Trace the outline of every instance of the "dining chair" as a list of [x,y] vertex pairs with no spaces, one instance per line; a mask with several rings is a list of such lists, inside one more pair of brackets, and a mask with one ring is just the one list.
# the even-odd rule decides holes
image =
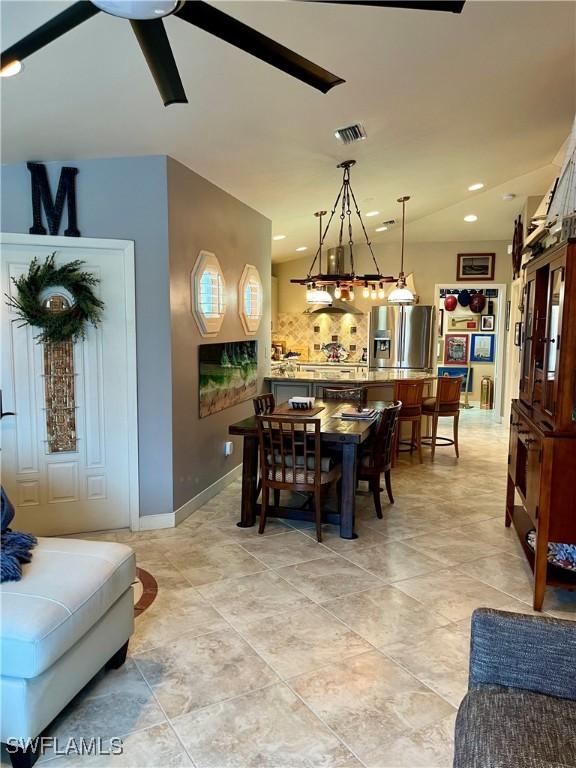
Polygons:
[[312,495],[317,538],[319,543],[322,539],[322,520],[321,493],[323,488],[339,480],[341,476],[341,465],[333,462],[332,458],[321,456],[321,419],[310,419],[281,417],[269,414],[256,416],[258,428],[262,485],[262,499],[259,529],[259,534],[264,534],[268,511],[270,490],[276,491],[285,490],[308,493]]
[[[273,413],[275,406],[275,396],[271,393],[264,393],[253,398],[253,406],[255,415],[259,415]],[[262,488],[262,480],[259,476],[256,493],[256,500],[259,496]],[[275,505],[278,506],[280,498],[280,492],[276,490],[274,497]]]
[[394,501],[391,483],[391,469],[395,435],[398,424],[398,419],[402,406],[402,402],[396,402],[381,411],[375,433],[368,448],[361,454],[357,474],[358,480],[367,480],[373,496],[377,517],[382,519],[382,510],[380,496],[381,489],[380,485],[381,475],[384,474],[387,494],[392,505]]
[[[423,415],[430,417],[432,421],[432,434],[423,436],[422,443],[431,445],[431,459],[434,460],[436,445],[446,446],[454,445],[456,455],[459,459],[458,429],[459,423],[461,388],[465,377],[440,376],[437,380],[435,397],[424,398],[422,409]],[[453,438],[446,437],[437,435],[439,417],[453,417]]]
[[275,399],[273,393],[265,393],[253,398],[254,415],[259,415],[272,413],[275,407]]
[[327,387],[323,389],[323,400],[337,400],[357,403],[362,406],[365,406],[367,402],[367,387],[361,387],[329,388]]
[[417,449],[420,463],[422,463],[421,421],[422,417],[423,396],[425,381],[400,380],[395,382],[394,397],[395,402],[401,401],[402,405],[398,417],[398,425],[396,430],[394,455],[398,453],[400,444],[407,442],[401,440],[401,433],[402,423],[409,423],[411,427],[411,434],[409,444],[410,453]]

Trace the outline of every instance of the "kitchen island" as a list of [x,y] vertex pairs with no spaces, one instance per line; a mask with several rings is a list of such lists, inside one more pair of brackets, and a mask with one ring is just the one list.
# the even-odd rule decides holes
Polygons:
[[310,396],[322,398],[325,387],[362,386],[368,388],[368,401],[393,401],[394,385],[396,381],[409,380],[422,380],[430,384],[436,378],[430,371],[390,369],[386,370],[369,370],[365,369],[351,370],[348,363],[342,365],[334,364],[319,364],[315,371],[305,370],[280,372],[274,372],[264,378],[266,389],[274,395],[276,402],[284,402],[295,396]]

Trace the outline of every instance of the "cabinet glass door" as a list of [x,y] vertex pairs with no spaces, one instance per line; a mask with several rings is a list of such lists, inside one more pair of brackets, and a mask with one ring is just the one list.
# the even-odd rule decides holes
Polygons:
[[524,400],[530,399],[531,387],[530,383],[532,362],[532,342],[533,322],[535,295],[535,280],[533,279],[527,282],[525,289],[524,317],[522,345],[523,343],[522,363],[522,368],[520,386],[520,390]]
[[544,340],[545,348],[545,378],[544,407],[550,414],[554,414],[555,410],[557,371],[559,356],[559,346],[560,342],[559,333],[561,325],[561,313],[563,294],[564,267],[559,267],[550,271],[548,302],[548,311],[546,329],[546,336]]

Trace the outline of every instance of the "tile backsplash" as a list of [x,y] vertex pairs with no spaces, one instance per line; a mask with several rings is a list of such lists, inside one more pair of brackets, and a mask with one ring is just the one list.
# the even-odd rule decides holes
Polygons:
[[338,314],[330,314],[326,313],[310,315],[306,315],[302,313],[279,313],[277,319],[276,330],[273,335],[273,342],[285,341],[287,352],[292,348],[305,348],[310,361],[324,361],[325,357],[320,349],[321,345],[333,341],[338,341],[350,352],[349,359],[353,361],[360,360],[362,353],[362,349],[368,345],[368,315]]

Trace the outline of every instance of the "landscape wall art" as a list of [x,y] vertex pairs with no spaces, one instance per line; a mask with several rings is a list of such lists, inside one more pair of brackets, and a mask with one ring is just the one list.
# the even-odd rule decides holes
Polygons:
[[257,394],[257,376],[258,368],[257,341],[248,341],[207,344],[199,345],[199,416],[203,418],[249,399]]

